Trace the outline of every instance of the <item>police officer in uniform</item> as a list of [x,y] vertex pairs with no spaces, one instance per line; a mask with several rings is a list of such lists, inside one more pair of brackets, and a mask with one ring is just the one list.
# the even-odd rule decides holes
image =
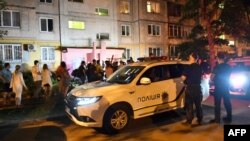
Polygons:
[[223,98],[224,107],[226,108],[227,116],[222,119],[226,122],[231,122],[232,120],[232,108],[230,100],[229,87],[229,80],[231,72],[231,67],[227,64],[225,62],[225,54],[223,53],[218,53],[217,56],[217,61],[218,63],[214,69],[212,73],[212,80],[213,78],[215,88],[214,93],[215,112],[215,118],[210,121],[211,122],[220,123],[221,109],[221,102]]
[[197,121],[199,125],[202,123],[202,118],[203,118],[201,102],[202,98],[201,86],[202,70],[201,66],[197,63],[198,58],[198,54],[194,53],[193,53],[189,55],[189,59],[190,65],[188,66],[187,67],[182,76],[182,78],[184,81],[186,85],[185,98],[185,102],[186,118],[186,122],[182,123],[185,125],[191,125],[194,117],[194,110],[193,105],[195,105],[196,114],[197,118]]

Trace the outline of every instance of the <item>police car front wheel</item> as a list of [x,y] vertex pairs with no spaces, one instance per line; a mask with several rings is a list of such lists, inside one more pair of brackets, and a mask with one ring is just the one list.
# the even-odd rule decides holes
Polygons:
[[104,128],[107,133],[113,134],[118,132],[124,129],[128,124],[130,120],[130,116],[128,108],[124,107],[126,106],[117,106],[109,108],[105,115],[104,120]]

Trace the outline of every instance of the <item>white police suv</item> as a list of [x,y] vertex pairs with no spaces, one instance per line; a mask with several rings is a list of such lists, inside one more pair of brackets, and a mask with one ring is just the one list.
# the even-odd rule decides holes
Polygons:
[[[97,127],[103,129],[108,133],[117,133],[126,127],[129,123],[130,119],[136,119],[156,114],[183,107],[184,105],[184,91],[185,87],[181,79],[182,72],[187,64],[187,62],[153,61],[141,62],[131,64],[120,69],[113,74],[105,81],[98,81],[82,85],[75,88],[68,93],[65,99],[66,107],[66,112],[71,119],[77,124],[87,127]],[[209,94],[209,88],[207,91],[202,91],[206,99]],[[208,87],[208,84],[202,83],[203,87]]]

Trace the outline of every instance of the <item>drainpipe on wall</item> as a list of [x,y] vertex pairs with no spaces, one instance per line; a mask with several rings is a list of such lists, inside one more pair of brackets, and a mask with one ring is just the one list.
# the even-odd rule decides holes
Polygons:
[[61,34],[61,14],[60,9],[61,11],[60,4],[60,0],[58,0],[58,7],[59,21],[59,40],[60,44],[59,45],[60,57],[60,61],[62,61],[62,47]]
[[[138,39],[139,37],[138,41],[139,47],[138,54],[139,52],[139,57],[141,57],[140,52],[140,10],[139,12],[140,5],[139,4],[140,4],[139,0],[138,0],[138,35],[139,33],[138,37],[139,35]],[[137,58],[136,57],[136,59],[137,59]]]

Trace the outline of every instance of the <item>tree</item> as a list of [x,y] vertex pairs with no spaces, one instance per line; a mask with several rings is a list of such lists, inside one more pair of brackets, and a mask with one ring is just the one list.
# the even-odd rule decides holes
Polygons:
[[206,39],[198,38],[200,39],[196,39],[192,41],[185,42],[179,45],[178,50],[180,57],[179,59],[186,60],[187,60],[189,56],[192,52],[197,52],[200,57],[200,59],[208,59],[209,52],[207,48],[205,47],[209,44],[208,43]]
[[[0,0],[0,10],[6,9],[5,8],[6,4],[5,0]],[[3,38],[4,35],[5,37],[8,33],[8,31],[4,30],[0,30],[0,38]]]
[[[234,0],[187,0],[186,4],[184,5],[183,10],[184,15],[181,20],[181,22],[192,19],[196,21],[196,26],[201,26],[205,31],[203,35],[208,41],[210,61],[212,68],[215,66],[215,49],[214,47],[215,41],[220,35],[225,33],[234,37],[238,40],[242,39],[246,39],[249,37],[249,33],[246,29],[250,30],[249,25],[250,24],[245,21],[247,15],[249,21],[249,2],[246,2],[248,0],[242,0],[238,1]],[[244,1],[246,5],[243,4]]]
[[[188,58],[189,54],[190,54],[193,52],[197,52],[201,59],[209,59],[209,49],[207,48],[208,44],[208,40],[207,39],[204,35],[206,32],[204,28],[200,25],[195,25],[197,26],[194,26],[190,33],[188,37],[190,40],[186,42],[179,44],[178,50],[179,54],[179,58],[183,60],[189,59]],[[219,45],[217,46],[226,45],[229,43],[228,40],[217,38],[214,39],[214,44]],[[216,25],[214,22],[213,25]],[[213,32],[215,32],[216,30]],[[216,31],[218,32],[220,31]],[[216,33],[218,34],[220,33]]]
[[232,0],[226,0],[224,4],[224,8],[221,14],[221,16],[220,18],[224,25],[224,32],[232,36],[236,39],[240,41],[250,42],[249,34],[250,32],[250,4],[249,0],[242,0],[238,1]]

